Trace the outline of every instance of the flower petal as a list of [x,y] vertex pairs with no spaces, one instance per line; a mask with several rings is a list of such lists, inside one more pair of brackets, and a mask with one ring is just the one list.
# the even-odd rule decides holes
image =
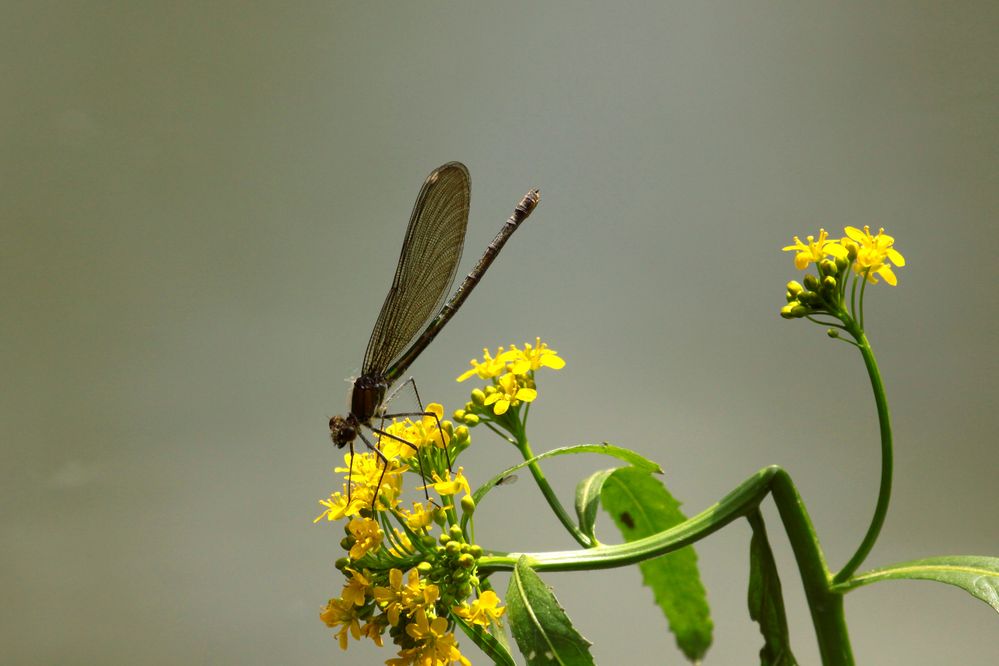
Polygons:
[[867,235],[861,230],[855,227],[851,226],[847,226],[844,230],[847,236],[851,239],[859,243],[865,239]]
[[547,354],[541,357],[540,361],[540,365],[548,367],[557,370],[563,368],[565,365],[565,361],[561,358],[553,353],[554,354]]
[[515,396],[516,399],[526,402],[530,402],[534,400],[538,395],[536,390],[531,388],[520,388],[517,392]]
[[897,286],[897,278],[891,269],[888,265],[884,265],[876,271],[888,284],[893,286]]

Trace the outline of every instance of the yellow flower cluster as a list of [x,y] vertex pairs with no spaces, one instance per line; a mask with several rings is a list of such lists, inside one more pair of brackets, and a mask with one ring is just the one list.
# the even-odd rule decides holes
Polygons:
[[[495,593],[484,588],[476,573],[476,564],[484,551],[470,542],[461,527],[458,511],[474,512],[470,486],[461,467],[452,473],[449,461],[470,444],[468,428],[442,420],[443,406],[431,403],[425,416],[388,425],[379,439],[379,452],[349,453],[335,472],[345,474],[343,489],[320,502],[324,509],[315,522],[343,520],[345,536],[340,543],[346,554],[336,564],[346,578],[340,596],[329,600],[319,617],[334,633],[342,649],[347,649],[350,639],[368,638],[381,647],[386,631],[399,649],[396,656],[385,661],[390,666],[471,666],[462,654],[452,629],[455,619],[484,627],[499,620],[504,611]],[[402,506],[403,480],[406,472],[418,474],[422,471],[425,485],[416,487],[427,497],[425,502],[413,501],[409,510]],[[436,538],[430,534],[436,525],[445,530]],[[455,497],[464,492],[460,503]]]
[[863,230],[850,226],[844,228],[846,236],[838,240],[829,240],[828,234],[824,229],[820,229],[818,239],[811,235],[807,236],[807,242],[802,242],[798,236],[793,236],[794,244],[784,247],[782,251],[792,251],[796,253],[794,259],[795,267],[800,270],[805,270],[811,262],[818,264],[828,256],[841,260],[852,259],[854,271],[873,284],[878,282],[877,276],[881,277],[889,284],[894,286],[898,283],[889,261],[899,267],[905,266],[905,258],[893,248],[894,238],[885,234],[882,227],[875,236],[871,234],[870,227],[865,225]]
[[[565,361],[537,337],[534,345],[528,343],[521,349],[512,344],[508,350],[500,346],[494,358],[487,348],[483,350],[483,361],[471,360],[472,368],[458,377],[457,381],[462,382],[474,375],[483,380],[491,380],[491,384],[483,391],[473,391],[472,402],[463,410],[456,411],[456,418],[472,425],[479,421],[476,412],[484,411],[500,417],[512,407],[516,407],[523,403],[529,403],[536,399],[537,393],[534,383],[534,372],[544,366],[555,370],[565,367]],[[476,406],[486,409],[480,411]]]
[[[830,337],[839,338],[839,330],[853,331],[852,336],[863,327],[863,311],[864,289],[868,283],[877,284],[880,278],[893,287],[898,281],[891,264],[900,267],[905,265],[905,259],[894,247],[894,238],[885,234],[882,228],[874,235],[866,225],[863,230],[849,226],[844,229],[846,236],[832,241],[824,229],[820,229],[818,238],[809,235],[804,243],[795,235],[793,245],[785,246],[782,251],[795,252],[794,263],[798,269],[804,270],[812,263],[816,264],[817,275],[805,274],[802,284],[796,281],[789,282],[785,293],[786,303],[780,310],[781,316],[788,319],[811,318],[815,315],[829,315],[841,322],[828,330]],[[846,290],[851,265],[854,275],[851,292],[848,299]],[[862,283],[857,299],[857,284]],[[817,323],[831,324],[813,319]]]

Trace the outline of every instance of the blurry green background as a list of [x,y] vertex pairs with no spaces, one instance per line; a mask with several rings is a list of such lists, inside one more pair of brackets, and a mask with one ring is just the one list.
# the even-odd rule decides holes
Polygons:
[[[0,276],[2,283],[0,450],[0,660],[5,664],[372,664],[394,655],[366,644],[342,654],[317,615],[339,591],[337,527],[311,524],[341,458],[329,442],[326,420],[340,412],[389,282],[415,194],[429,170],[450,159],[467,163],[474,182],[464,273],[530,186],[541,187],[544,201],[452,323],[411,369],[425,398],[459,407],[470,388],[453,380],[483,348],[543,337],[569,361],[564,371],[539,375],[540,398],[531,416],[535,449],[607,439],[660,461],[671,488],[695,514],[763,465],[782,463],[798,483],[834,568],[850,555],[870,520],[879,475],[876,417],[861,359],[849,346],[827,340],[819,327],[778,318],[786,280],[800,277],[780,247],[821,227],[885,226],[908,261],[897,286],[869,289],[867,324],[887,382],[896,428],[896,490],[888,520],[868,567],[937,554],[999,554],[996,350],[999,183],[999,4],[983,3],[398,3],[4,2],[0,32]],[[999,650],[999,617],[955,587],[900,581],[860,589],[846,601],[858,664],[994,664]],[[681,657],[634,569],[545,576],[602,664],[680,664]],[[761,640],[744,607],[749,531],[741,522],[697,545],[717,628],[707,664],[755,664]],[[524,550],[573,548],[526,477],[480,507],[477,536],[485,547]],[[768,502],[767,519],[782,570],[795,650],[803,664],[817,664],[814,636],[782,529]],[[483,430],[461,462],[475,482],[516,461],[516,453]],[[577,479],[608,461],[581,457],[547,465],[567,502]]]

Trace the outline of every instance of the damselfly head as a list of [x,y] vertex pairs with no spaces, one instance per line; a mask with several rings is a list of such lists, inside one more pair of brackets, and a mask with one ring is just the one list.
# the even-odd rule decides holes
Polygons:
[[355,423],[352,419],[339,416],[335,416],[330,419],[329,424],[331,438],[334,445],[339,448],[343,448],[352,442],[357,436],[357,428]]

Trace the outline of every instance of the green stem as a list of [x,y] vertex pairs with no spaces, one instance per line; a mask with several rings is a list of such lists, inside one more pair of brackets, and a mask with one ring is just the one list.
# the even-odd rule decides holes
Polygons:
[[868,268],[863,274],[863,280],[861,284],[859,303],[858,310],[854,312],[854,316],[859,315],[859,325],[861,330],[863,330],[864,324],[864,297],[870,271]]
[[512,570],[521,555],[527,555],[533,569],[540,571],[563,571],[600,569],[631,565],[674,551],[702,539],[732,522],[755,511],[768,493],[772,493],[797,562],[816,631],[822,661],[825,666],[852,666],[854,662],[843,612],[842,595],[830,589],[831,579],[816,535],[804,505],[788,474],[778,466],[770,466],[759,471],[714,505],[675,527],[645,538],[624,544],[609,546],[603,545],[585,550],[484,556],[478,562],[478,570],[484,574],[502,570]]
[[848,579],[861,565],[873,547],[880,533],[887,513],[891,493],[893,470],[893,451],[890,415],[883,383],[873,351],[863,331],[853,319],[846,319],[851,334],[857,342],[870,378],[878,415],[880,429],[882,465],[879,494],[874,514],[866,534],[857,550],[847,563],[833,578],[833,584],[839,584]]
[[612,568],[631,565],[680,549],[711,534],[756,508],[768,492],[771,480],[780,467],[773,466],[761,470],[741,484],[717,503],[693,517],[674,527],[645,538],[617,545],[603,545],[583,550],[534,553],[511,553],[503,555],[484,555],[478,562],[478,569],[485,573],[502,570],[511,570],[522,555],[527,555],[533,568],[539,571],[570,571]]
[[854,662],[843,606],[842,594],[831,590],[831,578],[818,539],[803,501],[786,471],[778,469],[771,485],[774,500],[783,523],[798,566],[804,590],[809,607],[823,665],[828,666],[853,666]]
[[[573,519],[564,508],[548,482],[539,464],[534,461],[527,465],[539,488],[558,519],[577,542],[585,548],[590,548],[594,545],[591,539],[580,530]],[[525,460],[530,460],[535,457],[531,449],[525,433],[522,430],[516,434],[516,445]]]

